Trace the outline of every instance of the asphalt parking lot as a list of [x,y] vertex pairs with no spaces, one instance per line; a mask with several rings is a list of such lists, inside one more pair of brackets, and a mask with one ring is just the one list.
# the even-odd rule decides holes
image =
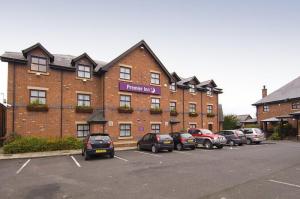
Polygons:
[[300,192],[300,143],[283,141],[281,142],[266,142],[260,145],[250,145],[238,147],[228,147],[212,150],[199,149],[192,151],[184,151],[164,152],[153,154],[149,152],[127,151],[116,152],[116,158],[112,159],[106,158],[97,158],[86,162],[83,157],[79,155],[30,159],[0,160],[0,198],[110,198],[120,198],[124,199],[141,198],[153,198],[157,199],[176,198],[217,198],[221,199],[238,198],[299,198]]

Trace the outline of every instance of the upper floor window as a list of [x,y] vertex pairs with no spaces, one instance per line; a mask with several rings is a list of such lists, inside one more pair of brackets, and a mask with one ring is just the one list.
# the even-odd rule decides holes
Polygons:
[[90,128],[89,124],[77,124],[77,137],[85,137],[89,134],[90,130]]
[[292,105],[292,109],[300,109],[300,102],[293,102]]
[[189,112],[191,113],[195,113],[196,111],[196,104],[192,103],[190,103],[189,106]]
[[207,90],[207,96],[212,96],[212,88],[208,87]]
[[120,129],[120,137],[130,137],[131,135],[131,124],[120,124],[119,129],[120,127],[119,131]]
[[30,104],[46,104],[46,91],[42,90],[30,90]]
[[151,73],[151,84],[154,84],[159,85],[160,83],[160,74],[156,73]]
[[120,79],[129,80],[131,80],[131,69],[126,67],[120,67]]
[[193,129],[194,129],[198,126],[195,124],[189,124],[189,127]]
[[80,106],[91,106],[91,96],[88,94],[78,94],[77,97],[77,105]]
[[171,85],[170,83],[169,89],[172,91],[176,91],[176,83],[172,83]]
[[213,111],[213,105],[207,105],[207,113],[212,113]]
[[47,60],[46,58],[36,57],[31,57],[31,70],[34,71],[43,72],[47,72]]
[[160,124],[151,124],[151,133],[160,133]]
[[169,105],[170,111],[176,111],[176,102],[170,102]]
[[90,79],[91,77],[91,68],[90,66],[82,65],[78,65],[77,76],[80,78],[86,78]]
[[269,112],[269,110],[270,110],[268,105],[264,105],[263,108],[263,112]]
[[131,96],[127,95],[120,95],[120,107],[131,107]]
[[151,98],[151,107],[152,109],[156,109],[160,108],[160,99],[158,98]]
[[195,85],[190,84],[189,87],[189,92],[191,93],[195,93],[196,92]]

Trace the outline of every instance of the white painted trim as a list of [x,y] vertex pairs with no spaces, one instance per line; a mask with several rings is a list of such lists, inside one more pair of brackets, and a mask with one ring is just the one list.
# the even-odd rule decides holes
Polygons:
[[154,73],[161,74],[161,72],[160,71],[150,70],[150,73]]
[[125,137],[126,136],[122,137],[120,137],[119,135],[118,140],[129,140],[133,139],[133,136]]
[[28,86],[27,89],[30,90],[44,90],[48,91],[49,89],[50,88],[40,87]]
[[132,96],[132,93],[122,92],[118,92],[119,95],[125,95]]
[[92,92],[82,91],[76,91],[76,94],[87,94],[92,95],[93,93]]
[[130,65],[128,65],[120,63],[119,66],[122,67],[132,68],[132,66]]
[[129,82],[132,83],[134,81],[130,80],[122,79],[119,78],[119,81],[125,82]]
[[189,104],[197,104],[197,102],[189,102]]
[[75,121],[76,126],[78,124],[88,124],[87,121]]
[[189,122],[189,124],[193,124],[197,125],[197,122]]
[[162,122],[158,122],[150,121],[150,124],[162,124]]
[[150,98],[159,98],[160,100],[161,96],[158,96],[150,95]]
[[118,124],[133,124],[133,122],[131,121],[119,121]]
[[214,106],[214,104],[207,103],[207,107],[209,105]]
[[212,122],[208,122],[208,124],[215,124]]
[[168,100],[171,102],[177,102],[177,100]]

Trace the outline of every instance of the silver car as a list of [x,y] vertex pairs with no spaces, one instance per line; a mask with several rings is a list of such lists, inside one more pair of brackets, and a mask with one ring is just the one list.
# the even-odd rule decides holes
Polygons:
[[259,144],[263,141],[265,141],[266,140],[265,135],[261,130],[262,129],[256,128],[243,128],[245,129],[241,129],[245,135],[247,139],[247,144],[253,144],[251,143]]

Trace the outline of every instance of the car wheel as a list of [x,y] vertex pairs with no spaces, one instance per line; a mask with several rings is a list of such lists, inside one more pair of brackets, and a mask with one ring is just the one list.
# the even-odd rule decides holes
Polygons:
[[153,145],[151,149],[153,153],[157,153],[158,151],[155,145]]
[[247,145],[253,144],[252,143],[251,139],[247,139]]
[[195,150],[196,147],[191,147],[191,150]]
[[86,161],[90,159],[90,157],[87,153],[87,151],[85,151],[84,156]]
[[137,144],[137,150],[140,151],[141,151],[141,149],[140,144]]
[[222,149],[223,147],[223,145],[221,145],[217,146],[218,149]]
[[172,152],[174,150],[172,149],[168,149],[168,152]]
[[212,142],[208,140],[203,143],[205,144],[203,144],[206,149],[212,149],[213,147],[212,143],[210,143]]
[[229,143],[230,146],[234,146],[235,144],[233,140],[230,140]]
[[256,144],[260,144],[262,142],[259,141],[257,142],[256,143]]
[[176,146],[177,150],[181,151],[182,149],[183,151],[183,148],[181,144],[179,142]]
[[84,150],[82,148],[82,152],[81,155],[84,156]]
[[243,146],[243,143],[240,143],[239,146]]

